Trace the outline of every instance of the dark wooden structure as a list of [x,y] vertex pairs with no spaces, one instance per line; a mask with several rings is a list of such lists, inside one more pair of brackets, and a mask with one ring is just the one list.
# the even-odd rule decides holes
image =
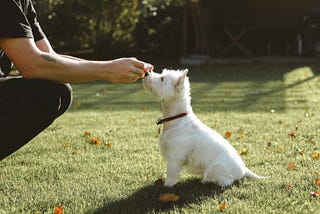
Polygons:
[[183,51],[185,55],[194,54],[199,55],[222,56],[235,56],[240,55],[244,56],[274,54],[275,55],[303,55],[320,53],[320,0],[197,0],[186,0],[184,15],[183,32]]

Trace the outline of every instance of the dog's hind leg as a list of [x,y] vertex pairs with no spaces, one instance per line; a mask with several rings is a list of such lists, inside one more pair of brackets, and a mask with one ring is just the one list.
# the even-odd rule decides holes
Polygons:
[[231,185],[234,181],[234,177],[232,175],[230,171],[223,163],[218,162],[212,164],[205,170],[203,178],[202,183],[211,182],[213,182],[221,186],[227,186]]
[[182,163],[179,162],[181,161],[176,160],[174,161],[168,161],[167,166],[167,176],[165,181],[164,186],[171,187],[175,185],[178,181],[179,180],[182,168]]

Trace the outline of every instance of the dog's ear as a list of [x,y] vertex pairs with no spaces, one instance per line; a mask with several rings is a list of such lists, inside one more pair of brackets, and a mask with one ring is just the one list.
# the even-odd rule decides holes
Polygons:
[[188,70],[189,69],[186,69],[182,70],[182,73],[185,75],[183,76],[187,76]]
[[187,76],[188,70],[189,69],[184,69],[186,70],[182,70],[181,73],[181,74],[178,79],[175,85],[176,88],[184,84],[186,76]]

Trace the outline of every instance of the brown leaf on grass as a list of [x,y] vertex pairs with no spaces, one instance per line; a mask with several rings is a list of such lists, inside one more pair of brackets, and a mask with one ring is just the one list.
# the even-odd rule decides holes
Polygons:
[[168,193],[164,193],[166,194],[161,194],[159,198],[159,199],[162,203],[175,202],[179,200],[179,196],[178,196],[174,194]]
[[242,149],[238,152],[240,156],[241,155],[247,155],[249,150],[245,148]]
[[54,214],[64,214],[63,207],[60,205],[54,209]]
[[293,170],[295,168],[295,164],[292,162],[290,162],[288,166],[288,170]]
[[75,102],[74,106],[75,104],[75,107],[80,107],[81,105],[81,103],[79,102]]
[[290,190],[292,187],[292,185],[291,184],[287,184],[285,187],[286,190]]
[[111,142],[105,142],[105,146],[110,147],[114,146],[113,145],[113,143]]
[[227,138],[230,138],[232,134],[230,131],[227,131],[225,134],[226,139]]
[[298,150],[298,154],[302,155],[300,156],[304,155],[304,151],[298,148],[297,152]]
[[219,207],[220,211],[222,211],[227,208],[227,206],[225,202],[224,202],[220,204]]
[[320,157],[320,153],[316,152],[312,154],[312,158],[315,159],[319,159]]
[[314,181],[315,185],[319,185],[320,187],[320,179],[317,179]]
[[101,144],[100,143],[100,139],[95,137],[94,136],[91,140],[91,143],[97,145]]
[[319,197],[320,193],[320,191],[314,191],[316,192],[312,192],[309,194],[311,195],[309,196],[314,198]]
[[296,133],[297,132],[294,131],[290,132],[289,136],[292,138],[295,138],[296,137]]
[[66,148],[67,147],[70,147],[71,144],[69,142],[66,142],[62,145]]
[[88,137],[91,136],[91,133],[87,131],[84,131],[84,137]]

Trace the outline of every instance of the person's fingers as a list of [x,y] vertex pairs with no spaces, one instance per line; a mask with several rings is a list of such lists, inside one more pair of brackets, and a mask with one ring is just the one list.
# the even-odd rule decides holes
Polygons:
[[132,69],[132,73],[136,74],[138,76],[143,76],[144,72],[142,69],[138,68],[137,69],[136,67]]
[[154,66],[148,63],[145,63],[144,66],[144,72],[154,71],[152,70],[154,70]]
[[136,74],[132,72],[130,73],[129,74],[129,82],[134,82],[138,80],[139,78],[140,77]]
[[143,62],[139,60],[138,60],[135,58],[130,58],[133,60],[134,66],[135,66],[143,70],[143,72],[145,72],[152,71],[154,68],[152,64]]
[[133,60],[133,64],[134,66],[143,70],[144,68],[145,63],[141,61],[136,59],[137,58],[130,58]]

